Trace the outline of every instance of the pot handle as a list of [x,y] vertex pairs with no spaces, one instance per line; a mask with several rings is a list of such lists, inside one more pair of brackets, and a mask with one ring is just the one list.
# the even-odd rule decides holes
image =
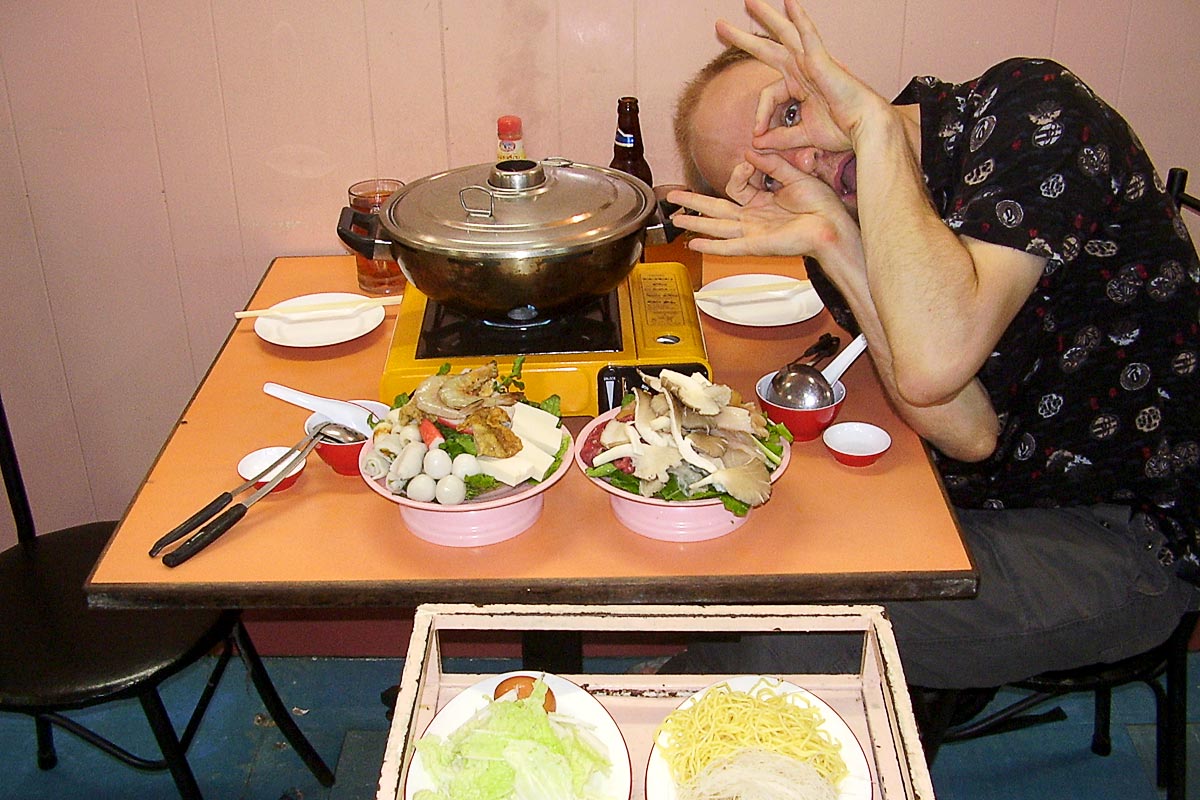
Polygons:
[[[342,241],[353,250],[368,259],[379,259],[394,260],[391,249],[393,241],[378,238],[380,225],[377,214],[359,211],[349,206],[344,206],[341,212],[337,227],[337,232]],[[362,234],[356,228],[368,232]]]
[[[468,216],[493,218],[495,210],[495,197],[492,191],[486,187],[479,185],[471,185],[460,190],[459,195],[460,203]],[[488,200],[488,208],[475,207],[468,204],[467,197],[467,192],[481,192],[487,196]]]

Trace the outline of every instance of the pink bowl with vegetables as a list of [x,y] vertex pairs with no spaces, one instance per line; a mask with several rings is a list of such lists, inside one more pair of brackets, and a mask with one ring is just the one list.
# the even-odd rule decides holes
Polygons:
[[[691,500],[667,500],[639,495],[613,485],[605,480],[587,475],[590,465],[585,459],[582,444],[588,442],[594,431],[607,424],[618,415],[621,409],[613,409],[597,417],[580,431],[574,455],[576,465],[595,486],[608,493],[611,508],[618,521],[629,530],[648,538],[671,542],[695,542],[709,540],[726,535],[743,526],[748,521],[752,509],[741,516],[730,511],[719,497]],[[785,446],[782,450],[780,462],[769,475],[772,484],[780,478],[790,462],[790,448]]]
[[[473,547],[494,544],[513,538],[527,530],[540,518],[544,503],[543,493],[559,481],[570,466],[569,457],[564,457],[553,472],[540,482],[500,488],[478,498],[455,505],[444,505],[434,502],[419,502],[390,491],[381,480],[370,477],[364,466],[374,450],[371,442],[361,449],[359,467],[362,478],[373,491],[399,506],[401,518],[410,532],[422,540],[438,545],[454,547]],[[573,449],[569,431],[564,427],[561,432],[568,438],[567,453]]]

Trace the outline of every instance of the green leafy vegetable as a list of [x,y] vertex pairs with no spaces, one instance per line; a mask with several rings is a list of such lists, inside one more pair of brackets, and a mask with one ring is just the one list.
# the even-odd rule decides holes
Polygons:
[[415,793],[414,800],[531,800],[535,798],[554,798],[564,800],[593,796],[594,787],[587,787],[592,778],[607,774],[612,766],[601,744],[582,722],[546,713],[542,705],[548,687],[538,679],[530,696],[520,700],[489,701],[486,705],[446,738],[428,734],[416,742],[416,751],[435,788]]

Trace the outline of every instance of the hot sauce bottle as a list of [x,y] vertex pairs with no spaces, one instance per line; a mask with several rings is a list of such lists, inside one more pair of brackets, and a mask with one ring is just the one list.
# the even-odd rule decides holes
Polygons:
[[497,162],[509,160],[521,160],[526,158],[523,142],[523,131],[521,117],[513,115],[500,116],[497,122],[497,151],[496,158]]

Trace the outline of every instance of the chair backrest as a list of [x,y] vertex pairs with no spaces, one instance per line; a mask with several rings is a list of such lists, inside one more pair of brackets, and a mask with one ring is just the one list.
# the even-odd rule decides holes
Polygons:
[[1167,191],[1171,194],[1180,210],[1187,208],[1200,214],[1200,199],[1185,192],[1188,175],[1187,170],[1180,168],[1171,168],[1168,172],[1166,184]]
[[33,543],[36,533],[32,513],[21,474],[16,452],[4,408],[0,397],[0,466],[17,531],[18,541],[23,544]]

